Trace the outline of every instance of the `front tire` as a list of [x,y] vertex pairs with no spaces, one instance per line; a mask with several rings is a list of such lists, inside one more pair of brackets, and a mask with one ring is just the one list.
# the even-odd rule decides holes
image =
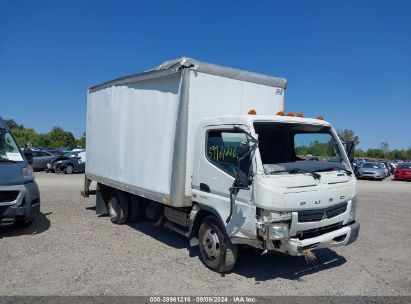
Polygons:
[[201,259],[204,264],[210,269],[217,272],[222,273],[230,271],[236,264],[238,253],[237,245],[233,245],[218,221],[214,216],[208,216],[203,221],[199,230],[199,246]]
[[109,200],[107,204],[107,208],[111,222],[120,225],[126,223],[128,218],[129,210],[129,204],[127,196],[124,192],[117,190],[113,190],[110,195]]
[[64,170],[64,173],[67,174],[72,174],[74,171],[74,166],[70,164],[69,165],[68,164]]

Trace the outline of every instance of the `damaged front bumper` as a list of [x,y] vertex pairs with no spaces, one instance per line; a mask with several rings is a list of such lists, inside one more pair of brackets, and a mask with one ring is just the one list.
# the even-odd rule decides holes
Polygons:
[[321,209],[312,210],[301,212],[278,213],[266,210],[261,210],[259,220],[257,224],[259,238],[263,243],[263,249],[278,251],[292,255],[302,255],[304,250],[308,250],[316,248],[324,248],[342,246],[348,245],[356,240],[359,233],[360,225],[355,219],[356,200],[354,199],[343,203]]
[[358,222],[355,222],[336,230],[314,237],[301,240],[297,238],[291,238],[287,240],[267,241],[267,250],[274,250],[286,253],[292,255],[302,255],[303,251],[312,249],[317,248],[325,248],[343,246],[348,245],[354,242],[358,237],[360,228],[360,224]]

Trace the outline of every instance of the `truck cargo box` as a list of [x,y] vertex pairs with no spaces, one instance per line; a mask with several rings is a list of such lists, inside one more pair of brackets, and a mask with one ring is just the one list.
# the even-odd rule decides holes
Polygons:
[[121,78],[92,87],[88,90],[87,119],[87,155],[86,174],[88,178],[116,188],[176,207],[191,206],[191,181],[193,166],[194,141],[199,123],[205,117],[229,115],[244,115],[251,109],[255,109],[258,114],[274,115],[277,111],[283,111],[286,79],[273,77],[210,64],[187,58],[182,58],[176,60],[168,61],[157,67],[142,73]]

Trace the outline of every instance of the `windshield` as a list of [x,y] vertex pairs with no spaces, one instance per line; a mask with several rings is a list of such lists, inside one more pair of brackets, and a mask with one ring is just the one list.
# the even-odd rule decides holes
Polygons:
[[399,165],[398,168],[401,169],[411,169],[411,163],[403,163]]
[[349,172],[350,167],[342,156],[344,152],[332,132],[330,127],[314,125],[286,123],[262,123],[256,122],[254,125],[255,132],[258,134],[259,150],[263,166],[267,174],[271,174],[284,172],[289,173],[316,172],[341,170]]
[[20,151],[18,146],[10,132],[10,131],[4,129],[0,129],[0,161],[3,162],[11,161],[16,162],[23,161],[23,158]]
[[77,157],[79,152],[69,152],[65,154],[64,155],[64,156],[70,158]]
[[369,168],[378,169],[382,168],[382,164],[370,163],[367,163],[363,164],[362,168]]

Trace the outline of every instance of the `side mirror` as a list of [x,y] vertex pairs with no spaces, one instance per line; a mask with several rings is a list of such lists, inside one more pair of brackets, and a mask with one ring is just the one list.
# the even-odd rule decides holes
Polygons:
[[238,166],[239,166],[238,171],[239,181],[241,184],[241,186],[246,188],[252,184],[252,180],[251,175],[252,177],[252,159],[249,154],[246,157],[240,160],[239,159]]
[[25,149],[23,153],[27,161],[30,165],[33,163],[33,154],[31,150],[27,149]]
[[355,145],[354,141],[347,141],[346,144],[346,151],[348,158],[351,164],[352,162],[353,164],[354,158],[354,151]]
[[240,170],[238,172],[238,176],[235,182],[235,186],[237,187],[246,188],[249,186],[249,179],[248,175],[244,172]]

